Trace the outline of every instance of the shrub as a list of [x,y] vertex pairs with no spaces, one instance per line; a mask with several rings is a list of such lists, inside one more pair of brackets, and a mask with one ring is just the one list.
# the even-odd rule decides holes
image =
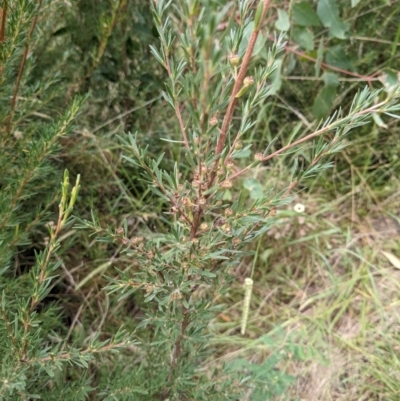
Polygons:
[[[73,122],[82,106],[82,99],[73,96],[89,89],[105,96],[90,109],[88,120],[111,104],[118,110],[119,100],[105,95],[113,64],[106,52],[119,16],[124,15],[128,1],[100,3],[90,43],[73,34],[69,46],[83,50],[80,54],[66,47],[63,67],[52,68],[52,58],[64,51],[59,42],[65,31],[63,27],[44,37],[53,44],[47,48],[35,34],[38,20],[45,21],[47,15],[59,15],[59,2],[30,2],[17,0],[8,7],[3,1],[3,16],[8,15],[7,31],[0,30],[1,52],[1,128],[3,152],[0,156],[0,237],[1,282],[0,355],[2,362],[0,396],[6,399],[84,399],[90,397],[107,400],[235,400],[240,399],[265,400],[283,392],[292,379],[275,368],[291,353],[301,357],[301,349],[288,341],[280,348],[275,345],[285,337],[282,333],[261,336],[255,344],[269,351],[268,356],[249,363],[244,349],[238,358],[220,363],[213,358],[212,329],[208,323],[223,310],[219,300],[228,292],[235,277],[233,271],[241,259],[253,256],[251,245],[277,222],[277,209],[291,202],[298,183],[331,167],[330,157],[344,149],[346,136],[351,130],[367,123],[372,116],[384,113],[392,117],[399,108],[395,89],[385,95],[366,89],[357,94],[349,110],[339,110],[310,132],[299,124],[287,138],[274,138],[262,152],[254,152],[251,140],[255,114],[275,90],[269,83],[280,62],[277,57],[284,47],[283,34],[268,42],[264,24],[270,0],[230,2],[211,0],[153,0],[152,11],[160,46],[152,46],[151,51],[165,71],[166,83],[163,98],[176,119],[176,129],[165,137],[171,157],[153,156],[159,149],[143,135],[130,134],[120,137],[124,153],[124,168],[140,173],[143,183],[153,191],[148,208],[161,204],[158,229],[151,229],[146,225],[132,227],[128,219],[115,227],[105,226],[93,212],[91,220],[80,218],[78,227],[90,228],[100,242],[108,246],[122,248],[121,259],[105,291],[115,311],[127,299],[141,306],[139,319],[123,316],[128,325],[110,333],[98,330],[82,340],[78,328],[72,333],[63,323],[60,308],[48,297],[57,284],[56,277],[62,264],[60,256],[60,230],[70,227],[72,207],[76,204],[80,177],[70,192],[68,173],[64,173],[60,196],[55,189],[61,170],[55,159],[59,138],[71,132]],[[281,155],[288,155],[306,142],[314,140],[308,160],[293,157],[291,178],[287,183],[278,182],[265,193],[250,176],[254,169]],[[233,336],[245,335],[254,274],[253,270],[245,280],[244,312]],[[79,7],[70,9],[68,31],[79,14],[88,19],[85,8],[98,3],[77,2]],[[35,39],[49,52],[38,61],[28,55]],[[250,195],[239,190],[238,181],[245,176]],[[82,60],[74,74],[67,64],[72,60]],[[59,196],[58,218],[54,217],[55,202]],[[49,235],[44,239],[43,227],[46,222]],[[30,258],[22,251],[35,249]],[[64,71],[62,80],[58,80],[57,71]],[[127,84],[123,90],[133,97]],[[60,112],[67,102],[69,106],[65,113]]]
[[[102,227],[96,219],[81,222],[81,227],[91,228],[101,242],[112,242],[122,246],[133,268],[118,269],[107,289],[110,294],[119,293],[121,301],[138,292],[144,297],[141,307],[143,315],[134,332],[141,344],[138,350],[139,361],[128,370],[121,368],[110,382],[106,399],[153,399],[234,400],[250,394],[253,400],[264,399],[282,392],[289,381],[287,377],[274,371],[277,361],[275,353],[258,366],[238,360],[229,365],[215,364],[212,369],[202,370],[201,364],[211,352],[209,322],[222,310],[217,300],[228,291],[233,278],[232,271],[241,259],[251,254],[249,246],[258,237],[270,229],[276,222],[276,210],[294,199],[291,194],[300,181],[312,177],[331,166],[330,157],[344,148],[346,135],[353,129],[367,123],[373,113],[392,113],[398,109],[395,92],[378,101],[379,91],[363,90],[356,95],[350,109],[345,113],[340,110],[324,121],[311,134],[301,130],[301,124],[272,152],[272,141],[263,152],[252,153],[252,143],[245,144],[254,124],[253,117],[256,110],[273,91],[268,82],[277,65],[277,56],[283,49],[283,36],[275,37],[268,50],[261,51],[267,38],[262,32],[264,18],[269,8],[269,1],[260,1],[255,8],[250,0],[223,6],[215,1],[170,2],[158,0],[153,3],[153,14],[161,45],[152,49],[153,54],[166,71],[168,76],[163,97],[177,121],[177,132],[164,139],[179,157],[173,164],[162,155],[155,159],[149,156],[149,147],[142,146],[137,136],[130,134],[120,138],[125,149],[124,160],[138,170],[156,198],[163,201],[164,229],[159,232],[152,232],[143,227],[133,236],[127,220],[119,228]],[[240,178],[277,156],[285,154],[312,139],[314,143],[309,163],[294,158],[291,179],[285,186],[281,183],[251,200],[243,194],[234,196],[229,192]],[[246,277],[245,307],[240,332],[245,334],[248,305],[253,277]]]

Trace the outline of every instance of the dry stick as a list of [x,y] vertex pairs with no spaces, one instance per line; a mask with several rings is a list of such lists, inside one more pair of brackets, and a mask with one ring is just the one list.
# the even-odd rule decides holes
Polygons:
[[[42,0],[39,0],[37,10],[28,33],[27,39],[25,44],[25,48],[22,60],[20,66],[15,86],[9,114],[7,119],[6,128],[6,132],[9,133],[10,131],[12,118],[14,113],[15,108],[20,84],[21,80],[24,70],[29,50],[30,43],[32,35],[37,23],[39,11],[42,4]],[[2,26],[5,20],[3,16]]]
[[[348,119],[348,116],[344,117],[344,118],[337,120],[333,123],[314,132],[296,141],[281,148],[260,160],[260,162],[264,162],[274,157],[291,148],[320,135],[331,130],[336,126]],[[373,106],[354,114],[352,117],[354,118],[365,114],[371,112],[380,110],[378,109],[387,103],[387,99]],[[229,181],[245,173],[251,169],[252,165],[247,167],[228,177]]]
[[7,12],[7,8],[8,2],[7,0],[3,0],[3,7],[1,15],[2,15],[1,21],[0,32],[0,43],[4,43],[5,41],[5,27]]

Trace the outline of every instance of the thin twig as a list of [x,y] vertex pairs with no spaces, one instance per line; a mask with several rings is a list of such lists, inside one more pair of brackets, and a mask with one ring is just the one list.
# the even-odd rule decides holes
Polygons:
[[[216,146],[215,151],[216,156],[220,155],[224,148],[227,136],[232,119],[237,100],[236,96],[239,92],[243,84],[244,79],[246,75],[251,58],[262,24],[260,23],[255,29],[252,34],[241,65],[234,87],[232,91],[227,109],[220,132],[219,139]],[[213,186],[219,162],[219,158],[217,157],[213,166],[208,183],[208,189]],[[259,0],[264,2],[260,21],[264,20],[267,11],[271,0]]]
[[[184,142],[185,147],[189,150],[189,144],[185,127],[183,121],[178,101],[174,97],[174,105],[175,113],[179,123],[180,129]],[[172,72],[170,64],[168,57],[168,53],[166,50],[166,55],[165,59],[166,61],[165,66],[167,70],[168,75],[170,78],[173,85],[174,83],[172,77]],[[163,41],[164,48],[167,50],[167,46]]]
[[[325,62],[321,62],[321,66],[328,69],[342,73],[346,75],[352,76],[357,78],[360,80],[368,82],[368,84],[369,84],[376,79],[372,79],[380,72],[378,71],[377,71],[373,74],[369,76],[366,76],[355,73],[326,63]],[[286,51],[293,53],[299,56],[308,60],[316,63],[317,61],[318,60],[308,55],[303,52],[301,52],[292,47],[288,46],[285,47]]]
[[[17,100],[17,97],[22,77],[24,71],[27,58],[29,51],[30,44],[33,32],[36,26],[40,9],[42,5],[42,0],[38,0],[38,6],[30,28],[26,39],[25,48],[20,66],[18,73],[13,95],[11,103],[10,111],[7,119],[6,128],[6,132],[9,133],[11,128],[11,124],[16,104]],[[3,17],[2,24],[2,28],[5,20]]]
[[[249,43],[247,48],[239,71],[238,76],[233,89],[231,95],[227,110],[222,125],[218,142],[216,146],[215,153],[217,155],[221,153],[224,147],[227,135],[232,118],[237,99],[236,96],[240,90],[243,84],[244,79],[246,75],[251,58],[254,48],[257,39],[260,31],[261,23],[253,32],[250,38]],[[264,18],[266,13],[269,6],[270,0],[264,0],[263,9],[262,11],[261,22]]]
[[[237,99],[236,96],[242,87],[249,65],[254,48],[256,42],[261,29],[262,22],[264,19],[271,0],[259,0],[263,2],[263,6],[259,24],[255,28],[251,36],[236,80],[233,88],[220,132],[219,138],[215,150],[215,155],[219,156],[223,150],[225,145],[226,139],[232,119]],[[198,227],[200,223],[203,212],[201,208],[194,214],[193,223],[190,234],[191,239],[195,238],[197,233]],[[207,185],[210,189],[214,184],[219,163],[219,157],[217,157],[211,170]]]
[[[349,116],[347,116],[337,120],[335,122],[312,133],[296,141],[281,148],[260,160],[260,162],[264,162],[271,159],[285,151],[290,149],[298,145],[322,134],[331,130],[342,123],[345,123]],[[354,118],[371,112],[378,111],[380,107],[386,104],[388,100],[385,100],[375,105],[356,113],[352,117]],[[250,165],[245,168],[235,173],[228,177],[229,181],[245,173],[251,169],[253,165]]]

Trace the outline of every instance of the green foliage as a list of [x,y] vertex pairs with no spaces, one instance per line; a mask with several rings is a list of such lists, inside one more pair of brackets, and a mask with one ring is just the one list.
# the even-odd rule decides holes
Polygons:
[[[70,191],[67,171],[62,178],[62,158],[68,151],[65,145],[76,127],[77,120],[82,121],[82,111],[86,106],[88,95],[75,84],[88,79],[91,71],[100,61],[100,49],[95,58],[88,57],[86,64],[76,63],[77,47],[72,42],[78,40],[78,30],[71,25],[68,16],[78,14],[77,3],[67,5],[68,2],[15,0],[2,2],[0,37],[0,91],[1,95],[0,130],[0,268],[1,311],[0,316],[0,399],[8,400],[47,399],[65,399],[84,400],[93,389],[88,375],[82,371],[97,353],[117,349],[132,343],[130,334],[116,329],[111,337],[99,338],[100,332],[87,342],[76,347],[68,341],[70,336],[63,322],[65,315],[61,304],[53,302],[59,284],[58,277],[63,267],[61,238],[71,227],[71,212],[77,198],[80,178],[78,174],[75,186]],[[108,32],[99,38],[104,47]],[[106,13],[105,1],[101,12]],[[74,64],[84,68],[79,71]],[[62,180],[61,191],[58,184]]]
[[[268,35],[266,24],[267,2],[191,0],[141,2],[95,0],[75,2],[10,0],[2,2],[6,28],[0,39],[0,142],[0,290],[2,294],[0,312],[0,399],[131,400],[271,400],[286,393],[294,379],[281,369],[287,361],[302,360],[306,351],[282,330],[275,336],[245,330],[252,319],[252,283],[256,281],[254,243],[258,241],[257,255],[264,234],[280,225],[278,210],[292,202],[295,190],[331,169],[334,158],[348,146],[349,133],[372,121],[385,128],[389,119],[398,118],[398,75],[393,63],[386,66],[380,78],[384,90],[356,89],[351,104],[330,114],[341,89],[340,83],[345,71],[361,76],[361,66],[349,56],[348,6],[333,0],[292,2],[287,9],[279,8],[275,25],[282,35]],[[302,121],[287,125],[276,107],[279,89],[283,94],[290,87],[287,77],[293,71],[308,72],[324,85],[310,94],[304,86],[299,93],[306,98],[306,109],[295,113]],[[229,357],[216,344],[218,320],[235,285],[242,280],[236,274],[242,261],[254,259],[253,267],[247,273],[243,318],[234,318],[225,341],[234,350]],[[279,158],[290,173],[283,180],[270,174],[268,188],[258,175]],[[62,173],[66,165],[77,181],[71,190],[68,172]],[[98,245],[88,238],[85,231],[76,228],[89,228]],[[320,123],[307,122],[310,110]],[[72,207],[79,218],[73,227]],[[123,130],[138,133],[115,136]],[[297,44],[292,55],[283,54]],[[392,44],[392,59],[396,53],[396,43]],[[350,7],[362,6],[354,0]]]
[[[166,141],[179,151],[179,163],[165,164],[163,153],[157,158],[151,157],[149,148],[142,145],[138,136],[130,134],[121,138],[125,162],[141,172],[141,178],[163,204],[164,222],[162,230],[152,234],[144,226],[141,235],[131,236],[127,220],[117,229],[103,228],[94,217],[91,221],[81,220],[79,227],[87,227],[99,236],[99,241],[121,245],[128,258],[135,261],[135,269],[117,270],[117,277],[110,277],[109,294],[118,293],[120,301],[139,293],[143,298],[141,309],[144,315],[135,330],[146,353],[136,369],[146,375],[147,380],[130,378],[137,390],[136,399],[235,399],[247,393],[255,400],[268,399],[283,392],[290,381],[288,377],[274,370],[279,360],[273,354],[257,365],[241,360],[235,360],[229,372],[217,365],[206,371],[196,368],[210,354],[208,324],[222,309],[215,300],[229,290],[233,279],[232,270],[244,257],[249,256],[249,245],[276,224],[275,210],[293,200],[289,194],[301,181],[314,177],[332,166],[328,158],[343,149],[345,136],[352,130],[367,123],[373,113],[393,113],[398,111],[397,93],[393,92],[377,104],[380,91],[363,90],[356,95],[348,113],[338,111],[324,121],[311,133],[301,135],[298,129],[273,152],[270,145],[261,153],[253,153],[252,161],[247,157],[252,145],[243,146],[255,123],[253,117],[256,111],[271,95],[268,80],[277,66],[276,59],[283,47],[282,36],[275,38],[266,52],[258,54],[258,47],[264,40],[257,21],[250,23],[268,10],[262,1],[252,17],[248,1],[236,9],[230,4],[223,8],[214,3],[180,2],[159,2],[154,5],[153,16],[160,39],[160,47],[150,47],[154,56],[164,68],[168,76],[163,94],[166,104],[176,116],[179,135],[175,132]],[[280,190],[272,189],[264,193],[256,180],[247,179],[243,185],[250,193],[250,199],[237,193],[227,195],[239,177],[246,173],[250,174],[261,164],[316,137],[310,160],[306,165],[294,157],[291,180]],[[120,394],[126,384],[125,378],[117,382],[110,381],[111,394]],[[337,82],[333,74],[325,74],[328,87],[334,87]],[[229,29],[219,31],[218,27],[224,19]],[[238,23],[228,16],[236,13],[239,17]],[[279,24],[285,25],[285,17],[281,12]],[[148,371],[147,361],[151,361],[151,372]]]

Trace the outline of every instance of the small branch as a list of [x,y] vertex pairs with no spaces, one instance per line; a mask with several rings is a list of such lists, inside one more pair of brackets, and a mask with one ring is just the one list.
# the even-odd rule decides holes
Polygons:
[[[181,323],[181,332],[178,337],[175,343],[170,365],[170,370],[168,378],[168,382],[172,384],[174,372],[182,351],[182,341],[185,335],[188,326],[190,322],[188,310],[185,306],[182,306],[183,319]],[[168,396],[170,391],[168,387],[163,390],[162,395],[163,399],[166,399]],[[188,294],[186,299],[188,302],[189,296]]]
[[[246,75],[251,58],[254,48],[257,39],[260,31],[261,23],[259,26],[253,31],[240,68],[237,79],[233,88],[228,106],[223,122],[220,133],[219,139],[215,150],[215,154],[218,155],[221,153],[224,147],[226,138],[232,118],[237,99],[236,96],[240,90],[243,84],[244,79]],[[261,17],[261,22],[264,18],[266,13],[269,6],[270,0],[263,0],[263,7]]]
[[[63,359],[67,360],[71,360],[73,356],[71,352],[67,352],[57,355],[44,357],[37,359],[31,359],[24,361],[27,363],[41,363],[52,360],[59,360]],[[84,355],[90,353],[97,353],[104,352],[117,348],[125,347],[127,346],[126,342],[123,342],[115,344],[110,344],[97,349],[88,348],[79,354]]]
[[[260,23],[253,32],[250,38],[249,43],[244,56],[234,87],[231,94],[230,99],[220,132],[219,139],[216,146],[215,151],[216,156],[220,155],[224,148],[226,139],[232,119],[237,100],[236,96],[242,87],[244,79],[246,75],[253,51],[260,31],[261,23]],[[219,161],[219,156],[215,161],[215,162],[209,178],[208,187],[211,188],[215,179]],[[260,20],[263,21],[269,6],[270,0],[259,0],[264,2]]]
[[[263,21],[269,6],[271,0],[261,0],[259,4],[263,1],[263,5],[259,21],[252,34],[247,48],[236,80],[233,88],[220,132],[219,138],[215,150],[215,155],[219,156],[223,150],[233,115],[237,99],[236,96],[242,87],[248,68],[254,48],[256,42],[260,31],[262,21]],[[195,238],[196,236],[203,212],[200,208],[198,211],[194,213],[193,219],[193,223],[190,234],[191,239]],[[212,187],[214,183],[219,162],[219,157],[217,157],[211,170],[207,184],[208,188]]]
[[[174,107],[176,116],[178,120],[180,129],[184,142],[186,148],[189,149],[189,144],[185,127],[183,121],[178,101],[174,98]],[[166,45],[163,40],[163,44],[166,52],[165,62],[165,66],[167,70],[168,75],[170,78],[173,85],[174,85],[174,83],[172,77],[172,72],[170,64],[168,57],[168,54]]]
[[169,381],[171,381],[176,366],[182,351],[182,341],[185,335],[186,330],[189,323],[189,316],[188,311],[182,304],[183,318],[181,325],[181,332],[177,339],[175,344],[174,346],[174,350],[171,363],[171,367],[169,377]]
[[106,26],[106,30],[103,31],[101,36],[99,46],[97,50],[97,53],[92,64],[88,69],[84,76],[78,81],[74,90],[74,93],[78,91],[86,79],[87,80],[91,76],[98,66],[103,56],[107,46],[110,37],[121,13],[126,8],[128,0],[120,0],[118,6],[116,10],[112,10],[112,14],[110,23]]
[[[290,149],[298,145],[322,134],[331,130],[342,123],[345,123],[349,116],[344,117],[344,118],[337,120],[333,123],[310,134],[294,142],[283,147],[260,160],[260,162],[264,162],[271,159],[285,151]],[[371,112],[378,111],[380,107],[386,104],[388,100],[386,100],[364,110],[359,111],[352,116],[350,116],[354,118]],[[229,181],[245,173],[251,169],[252,165],[247,167],[228,177]]]
[[[17,97],[22,77],[25,67],[27,56],[28,56],[31,39],[38,20],[39,11],[42,5],[42,0],[38,0],[38,6],[33,20],[26,39],[25,48],[15,84],[14,91],[11,103],[10,111],[7,119],[6,126],[6,132],[9,133],[11,128],[11,124],[17,100]],[[5,24],[5,13],[3,13],[3,16],[1,29],[3,29],[3,25]]]

